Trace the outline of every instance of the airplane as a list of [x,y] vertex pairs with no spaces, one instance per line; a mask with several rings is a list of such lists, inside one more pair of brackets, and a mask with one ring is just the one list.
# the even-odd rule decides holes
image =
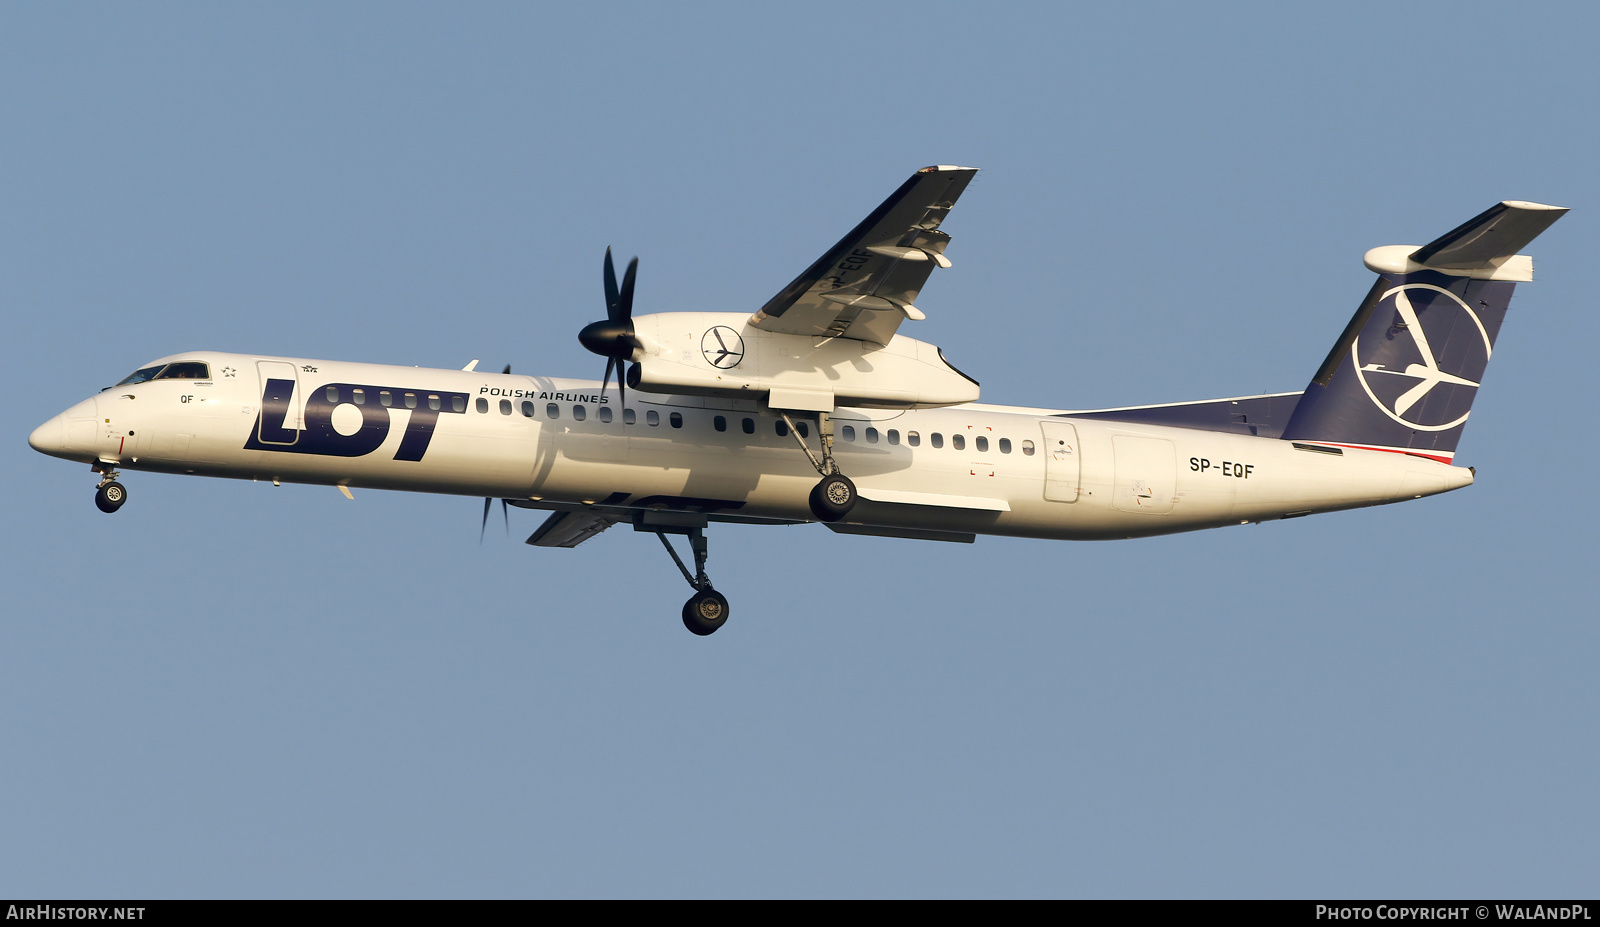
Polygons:
[[[1055,539],[1133,538],[1301,516],[1415,499],[1471,485],[1476,472],[1452,461],[1516,283],[1532,281],[1532,258],[1518,252],[1569,210],[1520,200],[1499,203],[1426,245],[1375,247],[1363,259],[1377,279],[1304,391],[1083,411],[983,405],[978,382],[949,363],[939,347],[899,334],[902,323],[926,318],[914,303],[934,268],[951,268],[943,222],[977,169],[942,165],[919,169],[860,223],[753,314],[725,312],[632,313],[637,257],[618,283],[609,248],[603,263],[607,316],[582,328],[579,342],[606,361],[602,381],[484,373],[472,362],[457,371],[198,350],[161,358],[43,423],[28,440],[41,453],[91,465],[99,509],[114,513],[128,500],[120,470],[330,485],[352,499],[352,487],[484,496],[480,541],[495,498],[509,527],[508,506],[549,512],[527,545],[573,548],[619,523],[657,536],[693,590],[681,616],[690,632],[708,636],[727,622],[730,604],[708,578],[706,531],[711,523],[786,525],[821,522],[835,533],[970,543],[980,534]],[[686,537],[694,565],[692,573],[668,536]]]

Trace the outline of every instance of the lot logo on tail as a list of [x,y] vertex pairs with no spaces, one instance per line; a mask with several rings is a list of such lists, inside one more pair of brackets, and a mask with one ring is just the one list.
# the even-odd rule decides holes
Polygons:
[[[1491,339],[1481,319],[1465,302],[1449,290],[1429,284],[1411,283],[1393,287],[1381,296],[1380,311],[1392,305],[1393,321],[1385,329],[1371,324],[1351,344],[1351,356],[1359,382],[1369,398],[1385,415],[1408,428],[1430,432],[1445,431],[1463,424],[1469,418],[1461,403],[1427,401],[1442,386],[1447,395],[1457,387],[1476,389],[1492,350]],[[1459,416],[1440,421],[1460,410]]]

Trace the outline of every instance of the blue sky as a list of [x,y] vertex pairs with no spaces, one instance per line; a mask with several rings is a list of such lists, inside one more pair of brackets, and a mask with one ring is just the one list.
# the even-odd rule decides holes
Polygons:
[[[3,617],[0,621],[0,895],[73,897],[708,896],[1592,897],[1600,865],[1595,496],[1581,480],[1597,450],[1592,382],[1597,320],[1581,289],[1596,197],[1597,14],[1590,5],[995,4],[613,5],[595,9],[514,4],[83,4],[0,7],[0,308],[5,317]],[[1539,278],[1518,291],[1457,460],[1478,469],[1475,487],[1411,504],[1175,537],[1094,545],[985,538],[972,546],[834,536],[821,528],[716,528],[711,573],[734,607],[725,630],[697,640],[677,620],[686,587],[653,538],[616,529],[573,551],[524,547],[535,513],[478,546],[478,500],[129,474],[130,503],[111,518],[93,508],[91,474],[26,447],[33,426],[157,356],[201,348],[367,361],[599,377],[575,333],[602,313],[602,250],[641,255],[638,310],[754,310],[918,167],[936,162],[983,167],[947,223],[954,263],[924,289],[916,331],[983,383],[984,401],[1085,409],[1303,388],[1371,282],[1359,259],[1373,245],[1425,242],[1503,198],[1574,207],[1533,247]]]

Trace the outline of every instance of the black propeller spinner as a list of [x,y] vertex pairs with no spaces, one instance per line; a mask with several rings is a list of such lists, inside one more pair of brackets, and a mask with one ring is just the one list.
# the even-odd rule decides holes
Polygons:
[[625,394],[626,366],[638,344],[631,317],[638,258],[633,258],[628,265],[620,290],[617,284],[611,251],[608,246],[605,256],[604,270],[608,319],[591,323],[579,332],[579,341],[590,351],[608,359],[602,384],[603,395],[614,365],[617,372],[619,391],[619,406],[625,407]]

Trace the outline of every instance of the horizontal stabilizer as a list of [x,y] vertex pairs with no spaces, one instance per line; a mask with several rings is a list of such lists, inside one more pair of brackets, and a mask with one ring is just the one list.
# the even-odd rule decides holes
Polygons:
[[1430,267],[1444,269],[1470,269],[1488,267],[1500,260],[1514,256],[1569,210],[1565,208],[1519,201],[1503,201],[1411,254],[1411,260]]

